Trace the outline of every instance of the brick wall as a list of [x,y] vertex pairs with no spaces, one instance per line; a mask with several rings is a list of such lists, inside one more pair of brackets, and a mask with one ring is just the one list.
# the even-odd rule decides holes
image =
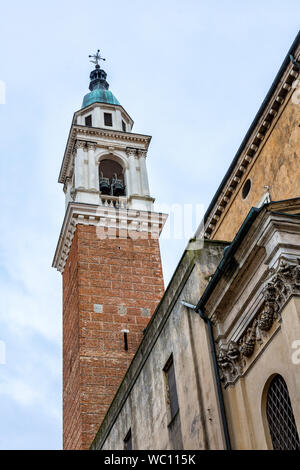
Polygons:
[[[64,415],[63,420],[65,449],[84,449],[89,447],[141,340],[143,331],[163,293],[163,282],[158,239],[98,239],[95,226],[77,225],[63,277],[63,377]],[[124,348],[124,335],[122,329],[128,329],[128,352]]]

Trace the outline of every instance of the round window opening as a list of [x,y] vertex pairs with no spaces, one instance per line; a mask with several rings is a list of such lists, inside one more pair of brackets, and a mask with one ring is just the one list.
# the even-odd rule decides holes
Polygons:
[[250,191],[251,187],[251,181],[249,178],[245,183],[242,190],[242,196],[244,200],[248,195]]

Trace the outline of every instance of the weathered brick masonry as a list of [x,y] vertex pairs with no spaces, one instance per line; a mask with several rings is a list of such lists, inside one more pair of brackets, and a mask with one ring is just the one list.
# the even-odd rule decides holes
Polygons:
[[[75,233],[63,276],[63,384],[64,414],[63,421],[65,449],[85,449],[89,447],[124,375],[141,341],[142,333],[163,293],[163,282],[159,244],[158,239],[98,239],[96,233],[96,227],[78,224]],[[124,348],[124,335],[122,329],[128,329],[128,352]]]

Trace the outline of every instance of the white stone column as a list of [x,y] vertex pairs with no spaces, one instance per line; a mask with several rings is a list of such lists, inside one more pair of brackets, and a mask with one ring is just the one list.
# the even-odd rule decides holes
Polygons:
[[75,146],[76,151],[75,162],[75,188],[78,189],[84,189],[85,171],[85,149],[86,143],[83,141],[77,140]]
[[136,149],[130,148],[126,148],[126,153],[128,157],[129,165],[130,183],[131,191],[131,195],[136,194],[138,194],[138,183],[137,178],[136,163],[135,158],[136,160]]
[[129,167],[128,165],[125,169],[124,167],[123,177],[124,175],[124,181],[126,189],[126,196],[128,197],[130,195],[131,191],[131,185],[130,178]]
[[140,166],[141,186],[142,194],[145,195],[149,196],[150,194],[148,178],[146,164],[146,159],[147,151],[145,150],[138,150],[139,160]]
[[99,191],[99,190],[98,168],[95,161],[95,157],[96,143],[92,142],[88,142],[87,144],[88,152],[88,188],[94,191]]

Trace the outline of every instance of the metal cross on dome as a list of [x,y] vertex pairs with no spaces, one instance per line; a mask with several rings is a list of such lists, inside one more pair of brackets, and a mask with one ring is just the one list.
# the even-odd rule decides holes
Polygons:
[[98,49],[96,54],[94,55],[89,55],[89,58],[93,58],[94,60],[89,61],[95,64],[96,64],[96,68],[100,68],[99,61],[100,63],[100,59],[101,60],[105,61],[106,59],[102,57],[101,58],[100,51],[99,49]]

